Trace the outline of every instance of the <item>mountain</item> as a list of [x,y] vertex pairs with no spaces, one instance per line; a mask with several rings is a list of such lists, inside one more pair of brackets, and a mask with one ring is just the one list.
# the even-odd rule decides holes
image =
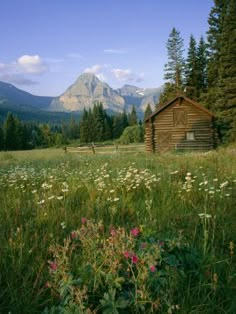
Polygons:
[[[90,73],[84,73],[61,95],[55,98],[51,97],[36,96],[19,89],[9,83],[0,82],[0,115],[5,116],[8,111],[18,114],[19,117],[23,116],[24,120],[29,120],[33,116],[33,120],[37,120],[37,116],[42,117],[43,121],[53,119],[59,119],[63,118],[62,112],[68,115],[70,112],[81,114],[84,108],[92,108],[95,101],[96,102],[102,102],[104,108],[110,113],[122,112],[125,108],[127,112],[131,111],[132,106],[134,105],[139,118],[142,119],[145,110],[148,103],[154,108],[154,105],[158,102],[160,94],[163,90],[163,86],[156,88],[140,88],[136,86],[129,85],[125,85],[121,88],[116,90],[112,89],[109,85],[101,81],[94,75]],[[24,112],[27,113],[24,117]]]
[[134,105],[136,108],[137,113],[143,114],[145,110],[148,103],[154,108],[157,103],[158,103],[160,95],[162,92],[164,88],[164,86],[163,86],[156,88],[140,88],[135,86],[129,85],[125,85],[121,88],[116,90],[119,95],[123,97],[125,101],[126,108],[129,112],[131,106]]
[[13,114],[18,116],[22,121],[36,121],[42,123],[49,123],[59,124],[65,121],[70,121],[71,117],[71,113],[51,112],[47,111],[48,108],[53,98],[53,97],[36,96],[22,90],[21,90],[10,84],[0,81],[0,124],[4,121],[6,117],[8,112],[12,112]]
[[104,109],[114,112],[122,112],[124,108],[125,103],[124,98],[115,91],[107,84],[101,81],[94,75],[90,73],[85,73],[80,75],[73,85],[70,86],[62,95],[58,97],[53,99],[49,107],[49,110],[54,111],[81,111],[85,108],[92,108],[94,101],[102,102]]
[[44,109],[48,108],[53,98],[52,97],[40,96],[35,96],[29,93],[17,88],[14,86],[10,84],[0,81],[0,98],[4,98],[8,100],[11,103],[16,105],[17,106],[30,106],[34,107],[38,109]]

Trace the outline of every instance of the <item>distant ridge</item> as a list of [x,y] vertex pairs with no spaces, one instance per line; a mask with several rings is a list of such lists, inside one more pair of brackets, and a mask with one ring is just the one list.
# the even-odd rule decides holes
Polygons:
[[160,95],[163,90],[163,86],[156,88],[142,88],[130,85],[125,85],[121,88],[114,90],[106,83],[99,80],[94,74],[88,73],[83,73],[78,78],[64,93],[57,97],[36,96],[17,88],[11,84],[0,81],[0,114],[7,111],[7,110],[21,113],[25,112],[29,113],[30,111],[34,112],[34,117],[37,116],[37,112],[44,116],[42,112],[67,113],[81,113],[84,108],[92,108],[95,101],[96,102],[102,102],[104,109],[111,113],[122,112],[125,110],[129,112],[134,104],[139,118],[142,118],[148,102],[154,109],[154,105],[158,103]]
[[38,109],[47,109],[52,101],[53,97],[41,96],[36,96],[17,88],[11,84],[0,81],[0,98],[4,98],[8,100],[10,102],[18,106],[23,105],[30,106],[34,107]]

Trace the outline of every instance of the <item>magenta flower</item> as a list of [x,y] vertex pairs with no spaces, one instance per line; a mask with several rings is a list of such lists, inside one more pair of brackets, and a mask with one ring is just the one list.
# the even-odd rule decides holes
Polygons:
[[114,236],[112,237],[116,236],[116,232],[115,228],[111,228],[110,231],[111,236]]
[[131,235],[135,237],[139,236],[140,232],[139,228],[135,227],[136,228],[131,229]]
[[52,271],[56,271],[58,266],[56,262],[50,262],[50,268]]
[[83,225],[87,223],[87,220],[84,216],[83,218],[82,216],[81,221]]
[[137,264],[139,259],[138,258],[136,255],[133,255],[131,259],[133,264]]
[[128,259],[130,257],[130,253],[127,251],[126,250],[123,254],[126,259]]
[[165,246],[164,245],[164,242],[162,241],[158,241],[158,245],[161,247]]
[[150,265],[150,271],[154,273],[155,271],[156,273],[156,268],[153,264],[151,267]]
[[77,237],[77,233],[74,231],[72,232],[71,233],[71,239],[75,239]]

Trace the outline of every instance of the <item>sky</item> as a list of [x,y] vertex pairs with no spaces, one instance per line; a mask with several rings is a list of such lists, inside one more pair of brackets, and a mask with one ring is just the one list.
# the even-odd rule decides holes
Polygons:
[[84,72],[94,73],[100,79],[106,82],[113,88],[119,88],[126,84],[145,88],[160,87],[164,82],[164,65],[167,61],[166,43],[173,26],[177,29],[184,41],[186,55],[191,33],[198,41],[201,35],[205,37],[208,26],[207,20],[214,0],[93,0],[1,0],[0,37],[0,81],[4,81],[12,84],[35,95],[52,96],[59,96]]

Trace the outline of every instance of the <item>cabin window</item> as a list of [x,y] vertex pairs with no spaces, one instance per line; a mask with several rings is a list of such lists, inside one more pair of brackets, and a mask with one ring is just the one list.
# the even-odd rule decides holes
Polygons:
[[174,109],[174,125],[177,127],[185,127],[187,124],[187,114],[185,110],[181,109]]
[[186,132],[186,140],[195,140],[195,136],[194,132]]

